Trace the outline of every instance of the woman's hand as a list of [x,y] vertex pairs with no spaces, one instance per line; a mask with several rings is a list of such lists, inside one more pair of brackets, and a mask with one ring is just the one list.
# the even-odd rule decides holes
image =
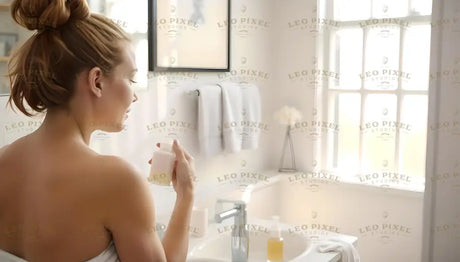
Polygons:
[[[183,196],[184,194],[188,194],[193,193],[193,181],[195,178],[195,170],[193,157],[192,157],[178,144],[177,140],[174,140],[172,148],[173,151],[176,155],[176,159],[173,172],[172,179],[173,186],[178,196]],[[157,144],[158,148],[160,145],[158,142]],[[151,164],[151,158],[148,163]]]
[[175,139],[172,148],[174,153],[176,154],[176,158],[175,167],[173,172],[172,179],[173,186],[176,192],[180,197],[189,195],[193,193],[193,180],[195,177],[195,173],[194,160],[178,143]]
[[[191,216],[194,198],[193,185],[193,181],[195,177],[195,171],[193,159],[178,143],[175,139],[171,149],[176,154],[176,159],[172,176],[172,183],[177,196],[173,211],[170,218],[167,229],[163,238],[162,242],[167,261],[185,261],[186,259],[189,245],[189,233]],[[161,145],[157,144],[158,148]]]

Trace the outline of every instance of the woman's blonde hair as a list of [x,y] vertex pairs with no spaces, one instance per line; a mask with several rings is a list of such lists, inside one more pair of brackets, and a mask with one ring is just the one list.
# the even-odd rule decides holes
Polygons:
[[66,107],[72,95],[78,74],[85,69],[100,67],[104,74],[110,75],[114,67],[121,62],[120,40],[129,40],[128,35],[113,21],[101,15],[90,13],[86,0],[14,0],[11,4],[11,15],[18,24],[30,30],[38,30],[21,47],[14,52],[8,64],[10,83],[10,95],[8,104],[14,103],[19,110],[29,117],[33,115],[25,109],[24,100],[35,112],[42,112],[48,108],[57,107]]

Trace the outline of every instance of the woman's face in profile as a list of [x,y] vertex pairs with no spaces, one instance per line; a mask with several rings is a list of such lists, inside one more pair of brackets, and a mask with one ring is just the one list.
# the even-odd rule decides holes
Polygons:
[[137,97],[133,89],[133,83],[135,83],[134,79],[137,71],[135,60],[135,56],[132,44],[128,42],[124,41],[120,43],[121,47],[122,62],[117,66],[114,69],[107,82],[108,86],[104,92],[106,105],[105,108],[105,120],[108,125],[102,130],[112,132],[118,132],[123,130],[123,123],[128,117],[127,113],[129,112],[131,103],[136,101]]

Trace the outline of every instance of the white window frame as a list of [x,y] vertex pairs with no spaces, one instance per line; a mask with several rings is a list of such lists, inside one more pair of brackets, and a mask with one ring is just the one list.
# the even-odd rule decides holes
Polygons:
[[[396,117],[396,121],[400,122],[402,111],[403,98],[408,95],[423,95],[428,97],[428,89],[424,90],[408,90],[402,89],[402,81],[399,77],[397,89],[391,90],[375,90],[365,89],[365,79],[363,78],[359,89],[352,90],[332,88],[330,84],[322,88],[321,92],[322,106],[321,110],[322,114],[322,119],[328,119],[329,122],[337,123],[338,119],[329,119],[329,101],[330,95],[351,94],[358,94],[361,98],[360,125],[364,125],[364,116],[366,100],[369,95],[380,94],[388,94],[395,95],[397,99]],[[337,166],[338,156],[338,133],[322,136],[321,145],[322,150],[320,152],[322,167],[323,170],[328,170],[332,172],[339,172],[339,176],[344,171]],[[334,17],[334,9],[333,4],[327,4],[325,15],[329,17],[338,22],[339,29],[345,29],[360,28],[363,30],[362,65],[362,74],[364,75],[366,71],[365,63],[366,55],[366,41],[370,30],[369,26],[361,28],[360,23],[367,21],[372,18],[362,20],[346,21],[338,21]],[[323,67],[333,70],[330,66],[330,59],[332,54],[336,52],[335,42],[331,40],[336,32],[335,30],[324,30],[323,43],[324,48],[320,49],[320,54],[322,55]],[[421,15],[411,13],[404,17],[392,17],[390,18],[402,19],[412,25],[431,25],[431,15]],[[399,61],[399,70],[402,71],[403,60],[404,42],[406,38],[406,27],[399,25],[400,30]],[[400,133],[396,130],[395,137],[395,149],[394,160],[395,172],[399,172],[400,168],[399,158],[400,156]],[[359,132],[359,170],[352,170],[362,173],[363,165],[363,132]],[[329,152],[331,147],[328,144],[331,140],[330,136],[333,136],[332,140],[334,144],[333,149],[333,153]],[[338,63],[336,65],[335,72],[340,72]],[[338,111],[337,103],[332,110]],[[419,175],[424,179],[424,174]],[[427,75],[427,86],[429,81]],[[409,7],[412,2],[409,0]],[[347,181],[350,177],[344,179]]]

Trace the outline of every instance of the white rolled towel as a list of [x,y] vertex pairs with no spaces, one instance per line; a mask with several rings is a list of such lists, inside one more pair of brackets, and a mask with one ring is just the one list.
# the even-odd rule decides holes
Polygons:
[[321,241],[317,244],[317,248],[318,252],[322,253],[333,252],[340,252],[341,254],[341,261],[344,262],[360,262],[360,258],[359,254],[357,250],[353,245],[353,244],[338,238],[330,238]]

